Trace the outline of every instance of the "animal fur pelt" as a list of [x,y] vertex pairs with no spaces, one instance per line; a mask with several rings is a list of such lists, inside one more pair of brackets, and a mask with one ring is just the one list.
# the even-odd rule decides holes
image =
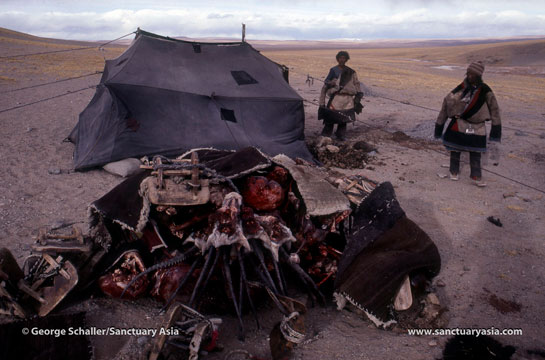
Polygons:
[[440,269],[440,257],[437,247],[423,230],[406,216],[395,197],[395,193],[392,186],[388,181],[379,185],[352,214],[352,225],[347,234],[347,244],[340,262],[335,285],[335,295],[340,308],[348,301],[364,311],[376,325],[386,327],[394,322],[393,305],[395,297],[406,275],[420,273],[430,278],[438,274]]
[[93,217],[99,214],[108,219],[113,220],[121,224],[130,229],[134,229],[137,227],[144,202],[142,198],[138,194],[138,190],[142,181],[150,175],[150,171],[146,171],[128,178],[99,199],[91,204],[91,216]]

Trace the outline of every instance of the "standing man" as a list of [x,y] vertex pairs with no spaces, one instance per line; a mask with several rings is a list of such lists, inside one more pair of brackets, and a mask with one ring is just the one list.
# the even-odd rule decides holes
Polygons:
[[486,130],[485,121],[490,120],[492,125],[488,141],[501,141],[501,123],[499,107],[494,94],[489,86],[483,82],[482,77],[485,68],[483,62],[474,62],[468,66],[465,80],[445,97],[435,125],[435,138],[441,137],[446,120],[451,118],[443,137],[443,143],[450,152],[450,180],[458,180],[459,176],[461,151],[468,151],[470,156],[471,177],[477,186],[483,187],[487,184],[482,181],[481,160],[481,153],[486,152]]
[[[355,121],[355,113],[361,113],[362,108],[361,101],[363,94],[361,91],[360,84],[355,71],[345,64],[350,58],[348,52],[344,51],[340,51],[336,56],[338,65],[331,68],[325,80],[320,96],[318,118],[323,120],[324,126],[321,135],[330,137],[333,132],[334,125],[337,124],[336,138],[341,141],[346,140],[346,133],[347,123]],[[329,98],[326,106],[326,96]]]

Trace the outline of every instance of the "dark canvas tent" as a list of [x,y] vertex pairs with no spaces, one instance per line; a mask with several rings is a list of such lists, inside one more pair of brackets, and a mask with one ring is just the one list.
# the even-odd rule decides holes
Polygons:
[[93,99],[80,115],[78,123],[69,137],[76,145],[74,156],[75,169],[83,169],[126,158],[160,154],[171,157],[192,148],[207,147],[235,150],[253,145],[271,156],[282,153],[292,157],[313,159],[304,143],[304,111],[302,98],[293,90],[284,78],[282,67],[265,57],[245,42],[233,43],[195,43],[163,37],[139,30],[131,46],[117,59],[107,61],[102,78]]

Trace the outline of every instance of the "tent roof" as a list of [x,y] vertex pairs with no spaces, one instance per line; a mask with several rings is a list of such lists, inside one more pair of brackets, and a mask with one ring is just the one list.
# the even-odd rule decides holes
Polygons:
[[222,43],[207,43],[183,41],[160,36],[139,30],[135,39],[127,51],[116,59],[107,61],[105,74],[103,81],[106,86],[125,85],[132,85],[149,87],[212,97],[216,96],[240,98],[296,100],[302,99],[284,80],[281,67],[261,54],[246,42]]

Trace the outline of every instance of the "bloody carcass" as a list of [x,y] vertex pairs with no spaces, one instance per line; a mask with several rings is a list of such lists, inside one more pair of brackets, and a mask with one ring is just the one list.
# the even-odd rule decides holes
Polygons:
[[[316,300],[325,302],[325,296],[335,292],[338,297],[358,305],[362,303],[355,283],[346,284],[352,272],[346,268],[358,266],[358,256],[372,248],[371,234],[386,233],[400,221],[402,212],[388,183],[380,185],[362,177],[332,177],[323,169],[298,159],[294,160],[282,155],[270,159],[253,147],[234,152],[205,149],[191,151],[175,160],[156,158],[148,163],[148,171],[124,182],[91,205],[93,223],[108,230],[98,232],[111,234],[104,245],[114,252],[124,244],[134,244],[148,249],[148,267],[125,286],[129,289],[142,278],[150,278],[152,295],[164,302],[165,307],[176,298],[191,307],[205,311],[207,304],[224,302],[239,317],[241,333],[244,325],[240,317],[245,308],[255,312],[255,297],[261,287],[281,297],[289,293],[290,283],[297,282]],[[408,273],[424,272],[429,279],[438,272],[440,262],[437,250],[429,238],[412,239],[414,243],[405,248],[408,254],[417,255],[422,241],[426,246],[422,257],[412,256],[416,260],[405,267],[392,267],[392,280],[384,294],[378,304],[364,304],[371,317],[376,313],[389,320],[394,299],[387,298],[397,293]],[[382,214],[377,217],[387,219],[370,233],[364,232],[362,207],[372,213],[375,205]],[[161,197],[150,196],[150,187],[164,190]],[[403,233],[396,233],[399,238],[385,240],[400,243]],[[383,195],[388,206],[376,202]],[[395,265],[395,259],[384,263]],[[119,296],[125,298],[127,290]]]

